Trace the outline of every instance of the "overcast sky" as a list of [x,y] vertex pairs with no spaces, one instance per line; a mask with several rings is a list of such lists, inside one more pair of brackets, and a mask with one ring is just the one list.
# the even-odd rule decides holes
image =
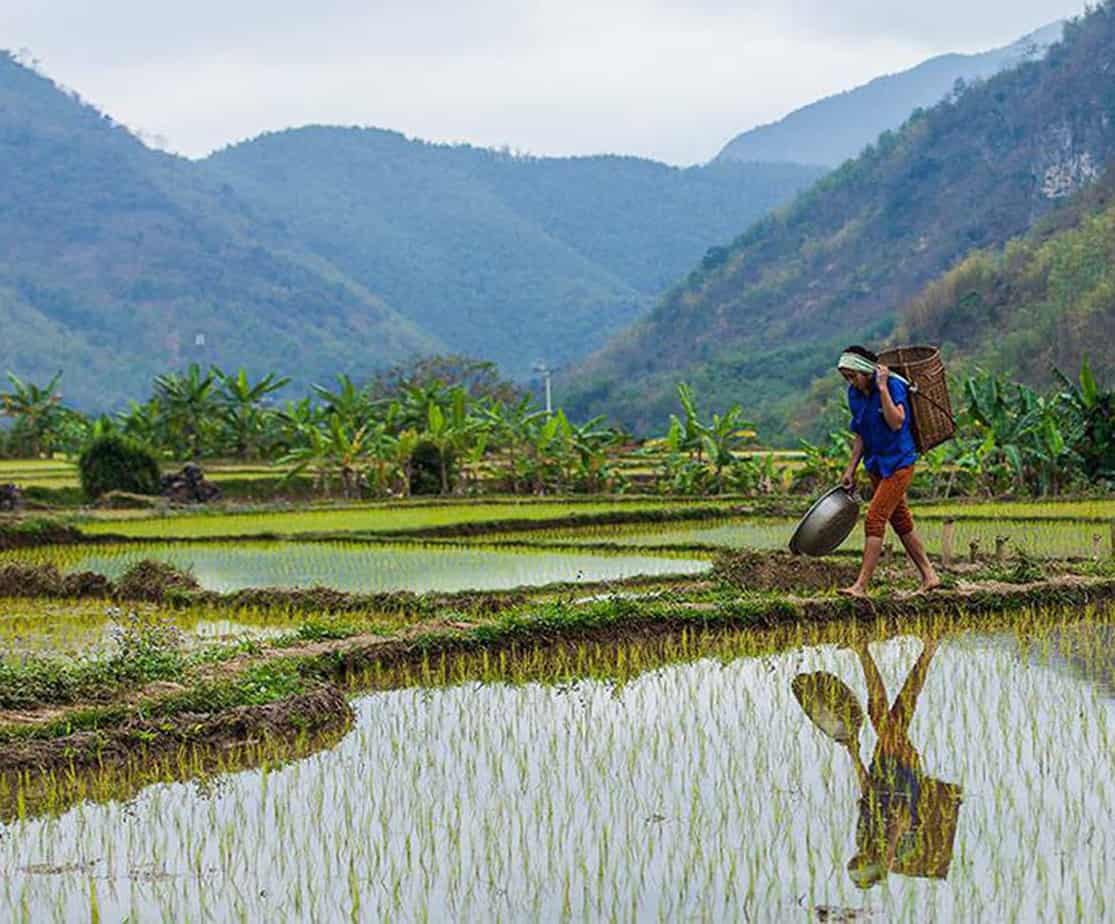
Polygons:
[[191,0],[0,0],[0,48],[29,50],[43,71],[133,129],[163,138],[168,149],[194,156],[268,130],[311,123],[373,125],[425,139],[510,147],[535,154],[622,153],[685,164],[708,160],[734,135],[819,98],[949,51],[973,52],[1001,46],[1049,22],[1082,12],[1081,0],[617,0]]

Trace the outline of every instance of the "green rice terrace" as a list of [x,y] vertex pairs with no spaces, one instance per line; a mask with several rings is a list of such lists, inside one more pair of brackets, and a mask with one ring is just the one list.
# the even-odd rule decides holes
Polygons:
[[[869,602],[836,594],[856,573],[861,530],[829,559],[796,558],[783,550],[808,497],[630,498],[438,500],[142,510],[87,510],[8,517],[0,532],[0,916],[5,920],[665,920],[1103,920],[1115,897],[1112,878],[1115,745],[1115,572],[1108,500],[922,504],[914,510],[945,587],[925,596],[900,549],[886,556]],[[873,801],[879,773],[907,773],[906,813]],[[951,560],[940,561],[947,523]]]
[[150,400],[95,420],[62,405],[56,389],[10,379],[1,444],[0,504],[0,921],[633,921],[1025,922],[1109,920],[1115,901],[1115,629],[1115,393],[1098,386],[1087,364],[1047,395],[983,372],[960,383],[956,438],[920,456],[908,496],[933,567],[914,568],[893,536],[885,541],[868,597],[851,599],[864,547],[863,521],[827,558],[791,555],[788,541],[813,499],[840,482],[852,448],[845,419],[821,442],[766,448],[738,405],[706,418],[685,384],[663,437],[638,440],[597,420],[580,423],[538,409],[480,363],[480,389],[425,376],[322,387],[281,407],[265,398],[287,380],[198,368],[157,377]]

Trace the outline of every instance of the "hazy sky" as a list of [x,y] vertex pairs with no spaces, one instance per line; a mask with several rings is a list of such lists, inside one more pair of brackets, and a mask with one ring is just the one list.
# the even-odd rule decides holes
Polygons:
[[0,0],[0,48],[28,49],[46,73],[135,130],[164,138],[169,149],[195,156],[264,131],[309,123],[375,125],[422,138],[516,148],[536,154],[630,153],[681,164],[709,160],[731,136],[824,96],[948,51],[974,52],[1003,45],[1044,24],[1083,11],[1083,0],[747,0],[363,0]]

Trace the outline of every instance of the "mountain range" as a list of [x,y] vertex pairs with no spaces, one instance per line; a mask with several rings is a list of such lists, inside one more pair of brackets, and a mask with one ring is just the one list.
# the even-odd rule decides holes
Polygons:
[[658,294],[711,246],[808,185],[824,171],[799,165],[718,164],[684,170],[636,158],[527,158],[463,146],[432,145],[380,130],[313,127],[265,135],[197,162],[151,150],[111,119],[5,53],[0,58],[0,326],[0,368],[37,381],[61,369],[66,399],[88,410],[103,410],[147,393],[153,375],[192,362],[291,374],[297,389],[346,373],[360,379],[387,365],[434,352],[468,353],[495,361],[514,376],[525,377],[538,358],[555,367],[581,357],[650,308]]
[[512,377],[524,379],[537,359],[556,367],[582,357],[649,309],[658,295],[715,244],[789,198],[824,173],[820,168],[788,164],[720,164],[684,169],[630,157],[534,158],[471,147],[430,144],[382,130],[309,127],[266,135],[216,153],[198,166],[212,180],[249,202],[259,214],[371,291],[451,350],[493,360]]
[[[0,308],[0,367],[39,381],[61,369],[67,402],[100,411],[146,395],[153,375],[195,361],[293,375],[295,390],[344,372],[358,379],[397,361],[438,351],[492,359],[521,381],[538,359],[558,368],[558,399],[576,416],[604,413],[639,432],[651,432],[673,408],[675,383],[687,379],[718,409],[740,400],[776,442],[810,430],[832,352],[852,338],[879,342],[895,335],[936,337],[966,361],[990,363],[997,343],[989,325],[1023,317],[1010,258],[1022,249],[1042,261],[1063,235],[1086,234],[1094,249],[1099,205],[1081,205],[1080,191],[1101,174],[1110,154],[1109,3],[1065,26],[1065,40],[1041,56],[1060,24],[985,56],[948,56],[820,103],[735,139],[712,164],[682,169],[631,157],[539,158],[461,145],[430,144],[380,129],[312,126],[266,134],[194,161],[151,150],[105,115],[3,52],[0,57]],[[1109,330],[1102,285],[1075,311],[1084,331]],[[956,286],[992,264],[999,280],[975,301]],[[827,167],[870,141],[877,125],[890,126],[860,155],[831,173]],[[1043,331],[1061,309],[1045,307]],[[943,102],[918,109],[930,92]]]
[[815,387],[832,390],[830,370],[841,345],[858,341],[878,343],[893,333],[904,305],[975,250],[992,250],[1023,234],[1103,173],[1115,146],[1115,83],[1106,71],[1115,43],[1115,11],[1106,3],[1065,26],[1064,38],[1043,57],[970,86],[960,95],[914,115],[897,131],[884,133],[874,146],[828,175],[786,207],[756,223],[730,245],[710,253],[654,310],[572,373],[573,391],[565,401],[579,415],[606,411],[639,432],[655,427],[675,405],[674,383],[687,380],[718,409],[737,401],[759,419],[760,431],[782,441],[809,428],[808,400]]

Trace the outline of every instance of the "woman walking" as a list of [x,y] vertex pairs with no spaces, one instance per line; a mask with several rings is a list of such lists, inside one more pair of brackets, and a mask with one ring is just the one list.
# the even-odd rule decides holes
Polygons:
[[912,480],[917,454],[911,430],[907,388],[904,382],[891,376],[888,368],[878,363],[878,356],[858,344],[844,349],[837,367],[848,383],[848,402],[851,415],[850,429],[855,435],[851,458],[842,480],[843,486],[850,491],[854,488],[857,468],[862,460],[874,490],[865,523],[866,536],[862,564],[858,579],[840,593],[865,599],[882,550],[886,524],[890,523],[922,577],[919,592],[927,592],[939,586],[940,581],[916,532],[906,498],[906,492]]

